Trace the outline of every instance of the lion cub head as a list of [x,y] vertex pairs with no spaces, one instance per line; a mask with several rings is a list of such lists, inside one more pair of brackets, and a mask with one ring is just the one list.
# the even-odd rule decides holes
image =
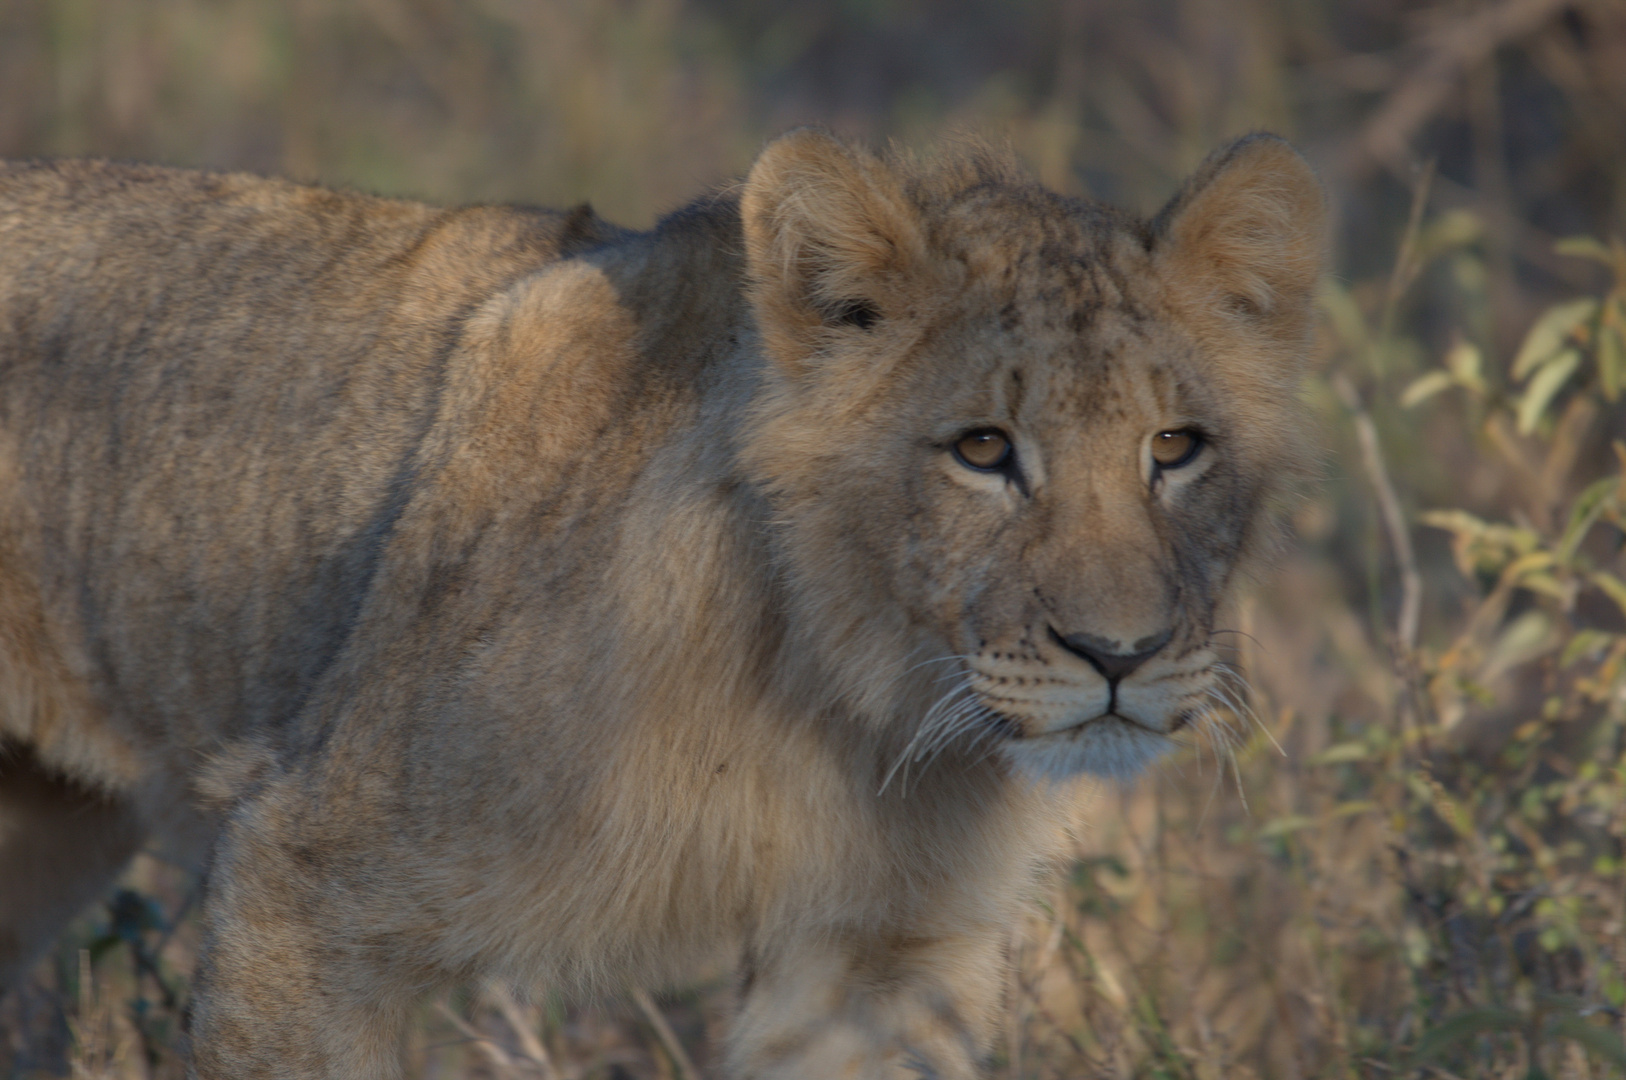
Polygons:
[[1246,137],[1214,155],[1152,221],[1046,191],[987,151],[931,164],[879,158],[815,131],[797,131],[769,145],[751,171],[742,199],[751,299],[767,365],[740,456],[773,505],[780,566],[792,597],[793,646],[850,710],[893,732],[900,748],[893,766],[954,746],[996,750],[1023,771],[1039,775],[1124,774],[1140,766],[1218,698],[1215,610],[1266,527],[1266,505],[1307,459],[1296,396],[1322,254],[1323,196],[1308,166],[1286,143],[1269,136]]

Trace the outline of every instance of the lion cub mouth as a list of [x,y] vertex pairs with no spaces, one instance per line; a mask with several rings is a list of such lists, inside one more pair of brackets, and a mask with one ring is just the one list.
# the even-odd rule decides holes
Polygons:
[[1163,728],[1103,706],[1113,699],[1102,692],[1093,712],[1076,699],[1025,701],[981,688],[974,672],[928,712],[911,741],[889,769],[882,788],[899,781],[905,790],[951,747],[977,759],[1000,756],[1022,773],[1051,780],[1064,780],[1083,774],[1120,777],[1131,776],[1172,745],[1170,735],[1191,723],[1193,709],[1183,708],[1170,714]]
[[1020,722],[1004,716],[1005,721],[1019,728],[1009,737],[1036,739],[1071,737],[1091,725],[1103,723],[1119,723],[1138,728],[1157,735],[1171,734],[1189,724],[1189,712],[1182,712],[1172,717],[1167,730],[1162,730],[1114,711],[1108,711],[1061,727],[1044,730],[1030,734],[1021,729]]
[[[1131,778],[1175,745],[1172,733],[1190,722],[1189,710],[1174,714],[1161,729],[1111,710],[1061,726],[1035,731],[1025,731],[1002,740],[997,749],[1006,762],[1020,772],[1042,780],[1063,781],[1083,775],[1117,778]],[[1019,731],[1023,725],[1012,724]]]
[[1055,780],[1084,775],[1130,777],[1175,744],[1171,736],[1193,725],[1203,708],[1215,676],[1201,653],[1150,666],[1125,679],[1111,681],[1089,673],[1067,671],[1032,655],[975,657],[967,663],[964,679],[925,716],[906,756],[911,767],[921,769],[953,743],[988,756],[999,755],[1022,772]]

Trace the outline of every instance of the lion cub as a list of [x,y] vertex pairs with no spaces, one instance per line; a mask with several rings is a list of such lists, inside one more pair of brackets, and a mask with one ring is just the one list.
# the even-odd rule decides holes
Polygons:
[[1303,159],[1277,138],[1253,135],[1217,152],[1153,220],[1044,191],[996,153],[881,158],[813,129],[770,142],[738,192],[704,198],[642,234],[605,225],[587,210],[441,209],[254,178],[91,162],[0,165],[0,978],[16,978],[144,840],[209,804],[218,807],[190,1032],[197,1077],[393,1078],[407,1009],[426,990],[479,977],[539,981],[578,995],[673,979],[724,947],[742,957],[741,1005],[725,1054],[733,1078],[974,1077],[988,1048],[1001,992],[1002,948],[1035,870],[1054,850],[1068,777],[1136,771],[1216,700],[1213,612],[1269,524],[1263,508],[1303,459],[1296,395],[1322,253],[1323,197]]

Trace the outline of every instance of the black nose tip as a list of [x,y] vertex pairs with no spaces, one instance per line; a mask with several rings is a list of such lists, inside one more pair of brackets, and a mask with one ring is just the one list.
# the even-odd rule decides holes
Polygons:
[[1172,635],[1172,629],[1140,639],[1132,646],[1136,651],[1128,653],[1116,652],[1116,643],[1095,635],[1084,633],[1062,635],[1051,629],[1052,637],[1065,648],[1084,659],[1111,683],[1116,683],[1128,675],[1163,647]]

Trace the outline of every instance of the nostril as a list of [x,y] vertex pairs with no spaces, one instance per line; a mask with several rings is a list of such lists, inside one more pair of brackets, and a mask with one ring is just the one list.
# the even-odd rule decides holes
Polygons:
[[1172,635],[1172,629],[1142,638],[1134,643],[1135,652],[1127,653],[1117,651],[1116,643],[1095,635],[1084,633],[1062,635],[1052,628],[1050,632],[1053,639],[1062,646],[1085,660],[1110,682],[1116,683],[1128,675],[1163,647]]

